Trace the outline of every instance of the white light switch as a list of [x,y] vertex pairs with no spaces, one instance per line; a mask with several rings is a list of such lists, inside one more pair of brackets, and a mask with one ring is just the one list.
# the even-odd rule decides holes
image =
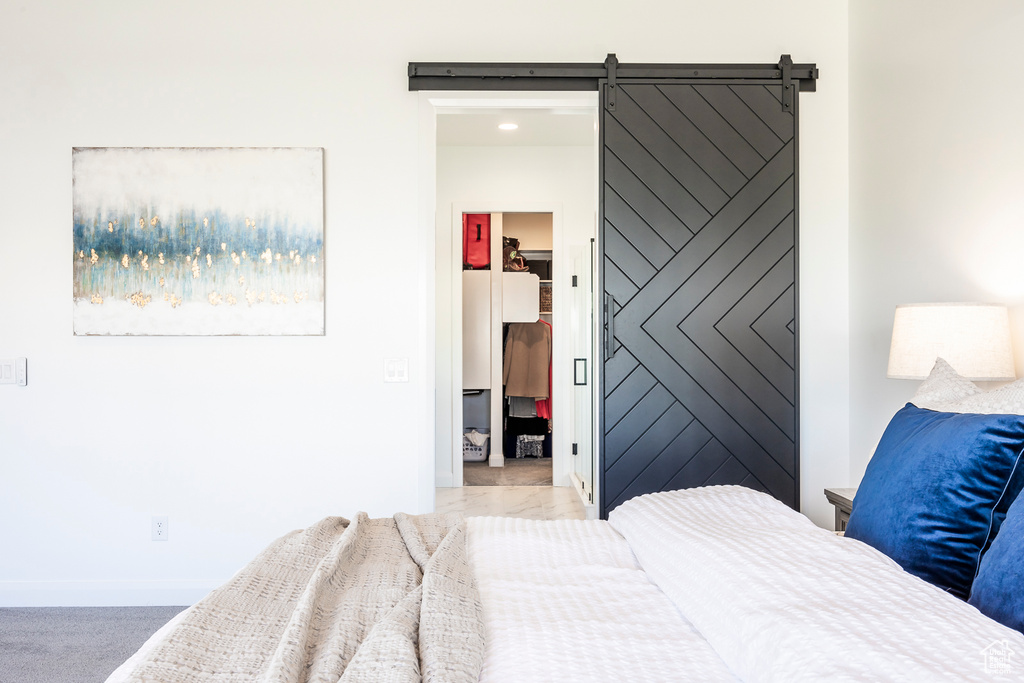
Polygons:
[[22,386],[27,386],[27,359],[23,357],[12,359],[0,359],[0,384],[16,384]]
[[408,361],[407,357],[398,359],[385,359],[384,364],[384,380],[386,383],[399,382],[409,382]]

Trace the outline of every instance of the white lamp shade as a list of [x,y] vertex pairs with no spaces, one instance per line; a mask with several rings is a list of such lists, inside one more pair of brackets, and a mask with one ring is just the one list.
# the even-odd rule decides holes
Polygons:
[[1015,379],[1015,373],[1007,307],[998,305],[962,303],[935,303],[931,304],[911,304],[896,306],[887,377],[899,379],[926,379],[937,358],[941,357],[962,376],[973,381],[1002,381]]

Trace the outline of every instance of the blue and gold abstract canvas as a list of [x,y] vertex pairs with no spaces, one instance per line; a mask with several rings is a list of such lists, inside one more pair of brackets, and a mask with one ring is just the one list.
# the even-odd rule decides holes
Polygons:
[[320,335],[324,334],[323,155],[322,148],[73,148],[74,331],[76,335]]

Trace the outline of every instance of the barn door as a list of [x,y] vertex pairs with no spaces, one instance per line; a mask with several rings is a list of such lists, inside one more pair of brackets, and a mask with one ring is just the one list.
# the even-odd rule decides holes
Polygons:
[[796,99],[783,105],[781,81],[677,81],[617,81],[611,91],[603,84],[601,171],[603,326],[604,337],[601,488],[602,517],[628,498],[649,492],[716,484],[739,484],[767,492],[791,506],[798,507],[797,310],[796,268],[797,182]]

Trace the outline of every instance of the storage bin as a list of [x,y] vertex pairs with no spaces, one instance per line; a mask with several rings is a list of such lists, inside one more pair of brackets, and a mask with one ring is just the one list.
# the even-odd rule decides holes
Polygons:
[[472,428],[464,433],[463,444],[463,462],[479,462],[487,460],[489,455],[489,434]]
[[531,457],[543,457],[544,436],[540,435],[518,435],[516,445],[516,458]]

